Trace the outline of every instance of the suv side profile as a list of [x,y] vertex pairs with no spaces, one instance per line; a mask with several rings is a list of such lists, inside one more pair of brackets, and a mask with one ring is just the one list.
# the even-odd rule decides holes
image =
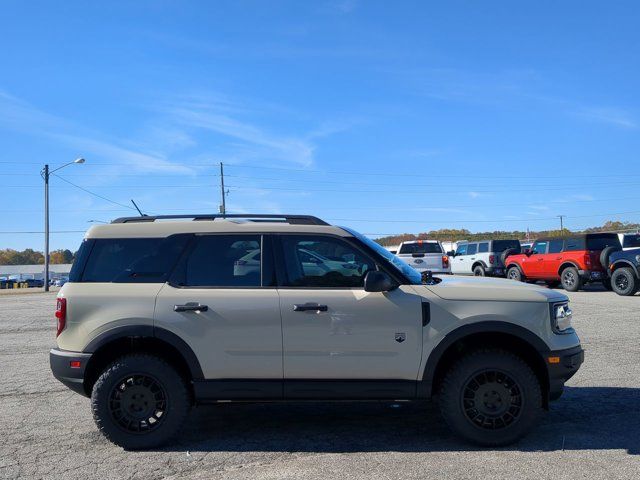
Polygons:
[[177,433],[192,406],[223,401],[380,400],[423,401],[435,396],[445,421],[458,436],[476,444],[492,446],[511,444],[533,428],[549,402],[560,397],[565,382],[579,369],[585,355],[571,323],[572,314],[567,297],[559,292],[497,279],[433,277],[423,281],[422,275],[372,240],[348,228],[332,226],[315,217],[294,215],[196,215],[124,218],[88,229],[68,281],[57,294],[57,347],[49,351],[52,374],[71,389],[90,398],[96,427],[111,441],[127,449],[153,448],[167,442]]
[[631,296],[640,290],[640,248],[636,248],[612,253],[609,259],[608,269],[612,290],[619,295],[624,296]]
[[617,234],[599,233],[589,234],[573,235],[569,237],[542,238],[535,241],[531,249],[522,254],[508,256],[506,260],[507,268],[507,278],[518,281],[546,281],[551,288],[561,284],[565,290],[574,292],[580,290],[584,284],[591,282],[601,282],[608,290],[612,287],[603,264],[607,266],[609,256],[614,252],[620,249],[620,244]]
[[507,255],[520,252],[520,244],[518,240],[484,240],[471,242],[463,241],[458,242],[456,252],[449,252],[451,267],[451,273],[461,275],[488,276],[504,276],[505,272],[505,258]]

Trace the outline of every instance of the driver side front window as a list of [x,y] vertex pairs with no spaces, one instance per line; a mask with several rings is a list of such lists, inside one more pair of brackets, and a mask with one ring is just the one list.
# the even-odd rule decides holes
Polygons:
[[376,269],[375,262],[341,239],[324,236],[284,235],[281,238],[287,279],[284,286],[299,287],[348,287],[355,288],[364,286],[364,277],[368,271]]

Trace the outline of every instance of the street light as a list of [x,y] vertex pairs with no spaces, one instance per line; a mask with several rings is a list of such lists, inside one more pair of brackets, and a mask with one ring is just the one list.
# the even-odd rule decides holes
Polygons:
[[51,171],[48,164],[46,164],[41,172],[44,182],[45,210],[45,237],[44,260],[45,264],[44,281],[44,291],[49,292],[49,178],[51,174],[63,168],[72,164],[81,164],[85,163],[85,158],[79,158],[52,170]]

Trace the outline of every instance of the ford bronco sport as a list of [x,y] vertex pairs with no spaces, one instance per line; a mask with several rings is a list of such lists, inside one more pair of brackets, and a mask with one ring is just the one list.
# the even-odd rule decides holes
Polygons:
[[69,277],[57,297],[57,347],[49,351],[52,374],[71,389],[90,398],[96,426],[109,440],[127,449],[151,448],[167,442],[176,434],[192,406],[219,401],[348,400],[425,400],[435,395],[446,423],[463,439],[483,445],[505,445],[517,440],[537,424],[540,412],[561,395],[565,381],[575,373],[583,361],[583,350],[571,324],[572,314],[566,296],[559,292],[500,279],[433,277],[424,283],[420,274],[373,241],[347,228],[332,226],[315,217],[284,215],[200,215],[121,218],[110,224],[92,227],[87,233]]
[[611,284],[603,265],[608,265],[608,258],[614,252],[620,250],[620,244],[617,234],[602,233],[575,235],[565,238],[544,238],[536,240],[531,248],[524,253],[508,256],[506,260],[507,270],[507,278],[519,281],[546,281],[551,288],[561,284],[566,291],[579,291],[584,284],[591,282],[601,282],[607,289],[611,289]]

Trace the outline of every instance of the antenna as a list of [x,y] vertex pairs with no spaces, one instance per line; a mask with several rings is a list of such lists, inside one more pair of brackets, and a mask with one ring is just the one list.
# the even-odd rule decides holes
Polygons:
[[131,201],[134,206],[140,215],[141,216],[146,216],[146,215],[142,213],[142,212],[138,206],[132,198]]

